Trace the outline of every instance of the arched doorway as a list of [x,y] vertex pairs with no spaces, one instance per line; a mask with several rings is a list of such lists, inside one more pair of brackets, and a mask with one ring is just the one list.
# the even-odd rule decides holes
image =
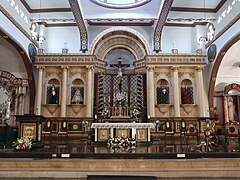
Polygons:
[[228,41],[223,47],[220,51],[218,56],[215,61],[215,63],[212,70],[209,88],[209,95],[208,93],[210,112],[211,116],[216,116],[216,111],[221,123],[228,122],[228,107],[227,103],[231,94],[226,93],[225,89],[229,86],[230,87],[234,84],[238,86],[240,82],[239,69],[239,62],[238,57],[240,56],[239,52],[240,46],[240,34],[237,34],[237,35]]

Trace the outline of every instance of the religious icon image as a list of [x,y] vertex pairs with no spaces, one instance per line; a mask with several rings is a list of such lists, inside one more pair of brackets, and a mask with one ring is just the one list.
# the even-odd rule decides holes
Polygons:
[[236,102],[237,98],[236,100],[237,97],[236,96],[232,96],[228,98],[228,109],[229,121],[232,122],[237,122],[240,120],[238,120],[237,101]]
[[208,49],[207,53],[208,59],[208,60],[210,63],[214,61],[216,57],[217,53],[217,46],[214,44],[212,44]]
[[83,104],[83,97],[79,88],[78,87],[72,99],[72,103],[75,104]]
[[58,104],[58,97],[57,90],[55,86],[56,85],[52,85],[50,89],[49,87],[49,104]]

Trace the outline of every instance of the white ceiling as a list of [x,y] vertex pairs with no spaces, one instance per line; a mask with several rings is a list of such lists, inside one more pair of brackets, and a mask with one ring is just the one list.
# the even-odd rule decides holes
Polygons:
[[157,18],[159,15],[162,4],[162,0],[153,0],[145,5],[139,7],[128,9],[114,9],[103,7],[100,6],[95,4],[89,0],[78,0],[79,2],[82,13],[84,19],[103,18]]
[[54,8],[70,8],[70,6],[68,0],[24,0],[27,2],[31,9],[39,9]]
[[[82,14],[84,19],[111,18],[109,19],[118,18],[158,18],[162,5],[163,0],[153,0],[146,4],[142,6],[134,8],[128,9],[113,9],[100,6],[95,4],[89,0],[78,0]],[[200,8],[215,9],[221,0],[174,0],[172,7],[191,8]],[[24,0],[27,2],[31,9],[38,9],[59,8],[70,8],[69,1],[67,0]],[[199,13],[192,12],[188,13],[190,15],[184,15],[184,12],[175,11],[171,11],[169,16],[174,18],[175,13],[179,15],[175,18],[183,17],[187,17],[191,18],[191,16],[198,16]],[[62,13],[56,12],[52,12],[47,15],[50,19],[49,14],[52,14],[52,17],[57,18],[58,14],[62,19]],[[65,18],[71,18],[73,13],[68,13],[70,14]],[[41,14],[46,14],[45,12]],[[201,12],[200,15],[201,17]]]
[[172,7],[178,7],[195,8],[206,8],[215,9],[220,2],[222,0],[174,0]]

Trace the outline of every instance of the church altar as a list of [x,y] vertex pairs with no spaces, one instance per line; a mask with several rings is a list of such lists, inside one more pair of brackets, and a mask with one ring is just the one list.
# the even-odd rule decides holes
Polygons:
[[117,137],[122,137],[127,138],[125,137],[130,137],[130,133],[131,134],[131,138],[135,138],[137,142],[150,142],[150,129],[155,128],[155,127],[154,123],[92,123],[91,129],[92,128],[96,129],[95,130],[95,142],[101,142],[106,141],[110,138]]

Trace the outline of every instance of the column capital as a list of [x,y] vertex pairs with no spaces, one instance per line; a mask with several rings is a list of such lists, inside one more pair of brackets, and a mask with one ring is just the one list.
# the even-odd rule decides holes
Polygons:
[[38,65],[37,68],[38,70],[42,69],[41,70],[45,69],[45,66]]
[[90,66],[86,66],[87,70],[93,70],[94,68],[94,66],[88,65]]
[[196,65],[195,70],[200,71],[201,71],[205,68],[201,66],[197,66]]
[[170,68],[174,71],[178,71],[180,67],[178,66],[173,66]]
[[69,69],[69,66],[61,66],[61,69],[65,70],[63,69]]
[[156,68],[151,66],[150,66],[146,66],[146,68],[148,71],[152,71]]

